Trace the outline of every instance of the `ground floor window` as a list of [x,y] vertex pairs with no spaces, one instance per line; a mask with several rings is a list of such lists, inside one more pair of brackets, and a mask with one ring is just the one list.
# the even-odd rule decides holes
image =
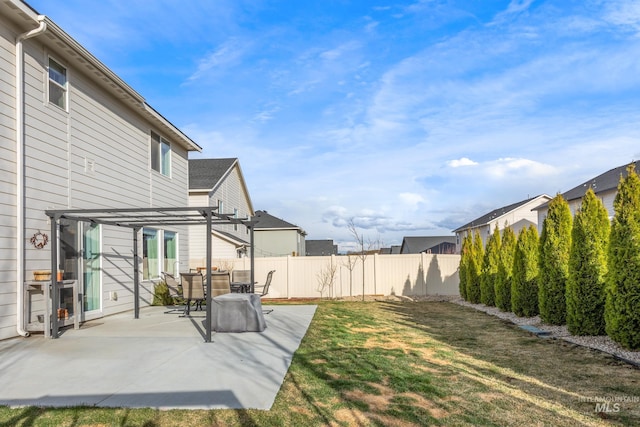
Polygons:
[[145,228],[143,230],[143,279],[146,280],[157,278],[159,277],[159,263],[158,230]]
[[164,271],[174,275],[177,273],[178,258],[177,255],[177,234],[174,232],[164,231],[164,267]]
[[143,280],[150,280],[160,278],[160,273],[165,272],[176,275],[178,272],[178,234],[172,231],[160,230],[149,228],[143,228]]

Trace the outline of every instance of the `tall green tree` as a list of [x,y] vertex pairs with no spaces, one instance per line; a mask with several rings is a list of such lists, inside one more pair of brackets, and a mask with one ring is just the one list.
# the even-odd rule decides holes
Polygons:
[[516,242],[516,237],[512,227],[506,226],[503,232],[501,241],[498,271],[495,284],[495,302],[497,307],[501,310],[507,312],[511,312],[511,292],[513,264]]
[[483,243],[478,230],[476,230],[474,234],[468,264],[466,265],[467,273],[466,294],[469,302],[477,304],[480,303],[480,281],[483,256],[484,252],[483,247]]
[[607,334],[622,346],[631,349],[640,349],[640,179],[635,171],[635,167],[632,163],[627,169],[627,177],[622,177],[618,186],[618,192],[614,201],[614,209],[615,213],[611,229],[608,253],[608,272],[606,286],[605,319]]
[[605,331],[604,313],[605,297],[605,279],[607,271],[607,247],[609,238],[610,224],[607,210],[591,188],[589,188],[582,200],[581,208],[576,212],[573,224],[571,245],[569,261],[569,273],[566,290],[567,324],[568,330],[574,335],[603,335]]
[[472,238],[470,232],[467,232],[463,238],[461,246],[461,252],[459,268],[459,291],[460,295],[464,300],[468,300],[466,290],[467,286],[468,268],[469,259],[472,242]]
[[548,324],[561,325],[566,322],[566,287],[568,278],[569,262],[569,255],[571,246],[572,216],[568,203],[559,193],[550,201],[547,215],[543,222],[539,245],[539,268],[538,293],[540,318]]
[[499,228],[495,227],[493,234],[488,239],[484,254],[480,284],[481,295],[480,299],[482,303],[488,306],[495,306],[495,285],[497,278],[498,270],[500,259],[500,255],[501,237]]
[[511,292],[511,302],[512,310],[516,315],[528,317],[534,316],[538,314],[538,288],[537,284],[538,274],[538,231],[532,224],[531,226],[521,229],[517,239],[514,257],[513,272]]

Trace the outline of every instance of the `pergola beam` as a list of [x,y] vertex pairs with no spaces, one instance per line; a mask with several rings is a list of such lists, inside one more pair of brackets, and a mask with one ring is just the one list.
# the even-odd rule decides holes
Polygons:
[[88,222],[117,227],[124,227],[133,229],[134,309],[134,318],[139,319],[140,304],[138,254],[138,236],[140,229],[144,226],[206,225],[207,238],[206,243],[207,263],[206,261],[207,279],[206,342],[211,342],[211,287],[212,225],[235,224],[241,224],[249,228],[251,237],[251,281],[254,282],[253,226],[256,222],[245,218],[235,218],[233,214],[216,213],[217,207],[200,207],[137,208],[95,209],[74,209],[46,210],[45,214],[51,218],[51,248],[52,294],[51,298],[52,310],[52,338],[58,338],[58,324],[57,309],[59,297],[57,280],[58,262],[58,233],[59,221],[63,219]]

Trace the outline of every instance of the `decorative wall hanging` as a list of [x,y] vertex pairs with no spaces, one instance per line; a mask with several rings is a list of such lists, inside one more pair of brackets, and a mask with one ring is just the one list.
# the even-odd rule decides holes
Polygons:
[[47,245],[48,241],[48,236],[40,231],[39,231],[33,235],[30,240],[34,247],[38,249],[42,249],[43,248]]

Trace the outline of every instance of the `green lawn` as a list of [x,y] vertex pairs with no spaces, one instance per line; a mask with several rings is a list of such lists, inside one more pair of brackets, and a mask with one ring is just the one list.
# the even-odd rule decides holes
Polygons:
[[[640,425],[640,370],[604,354],[561,341],[537,338],[511,324],[472,309],[445,302],[331,302],[321,301],[313,321],[295,357],[272,409],[268,411],[246,410],[183,411],[117,410],[87,408],[49,409],[30,408],[16,409],[0,408],[0,426],[195,426],[216,425],[279,426],[342,425],[346,426],[503,425],[534,425],[565,426],[590,425]],[[597,399],[626,399],[632,401],[610,403],[608,412],[595,412]]]

